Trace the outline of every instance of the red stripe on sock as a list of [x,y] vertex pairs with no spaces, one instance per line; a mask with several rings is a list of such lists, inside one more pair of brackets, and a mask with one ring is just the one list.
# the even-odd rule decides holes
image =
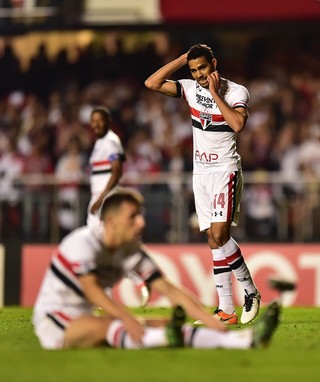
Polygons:
[[216,267],[227,266],[229,265],[227,259],[223,259],[221,260],[213,260],[213,264],[214,268],[216,265]]
[[238,248],[236,252],[230,256],[227,256],[226,259],[228,264],[232,263],[237,260],[241,258],[242,256],[242,254],[240,248]]

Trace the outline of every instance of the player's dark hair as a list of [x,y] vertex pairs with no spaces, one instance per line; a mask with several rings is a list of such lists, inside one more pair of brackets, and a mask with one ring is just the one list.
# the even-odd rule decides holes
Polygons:
[[91,113],[91,117],[94,113],[98,113],[97,112],[101,114],[106,122],[110,122],[111,120],[111,114],[110,110],[106,107],[102,106],[98,106],[93,109]]
[[193,59],[196,59],[200,57],[205,57],[205,59],[209,62],[210,62],[214,59],[214,55],[212,49],[208,46],[204,44],[195,44],[197,45],[193,45],[189,50],[187,56],[187,61],[189,61]]
[[126,202],[134,204],[140,207],[143,204],[144,200],[143,196],[139,192],[135,190],[130,188],[126,188],[118,187],[117,189],[110,192],[105,198],[102,204],[100,211],[100,218],[102,221],[104,217],[109,211],[119,209],[123,202]]

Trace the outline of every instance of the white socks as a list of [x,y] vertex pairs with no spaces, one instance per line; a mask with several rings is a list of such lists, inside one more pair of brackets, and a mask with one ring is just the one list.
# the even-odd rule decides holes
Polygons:
[[226,313],[231,314],[235,309],[233,302],[232,293],[232,274],[231,270],[223,253],[220,248],[212,250],[213,260],[213,272],[216,286],[216,290],[218,294],[219,298],[219,308],[223,310]]
[[[252,329],[232,330],[224,332],[204,327],[194,327],[190,325],[184,325],[183,329],[185,345],[194,348],[215,348],[238,349],[246,349],[251,347],[252,341]],[[127,334],[121,321],[119,320],[114,320],[110,325],[106,337],[107,341],[109,345],[116,348],[135,349],[143,348],[164,347],[168,345],[168,341],[166,335],[166,327],[161,327],[154,328],[152,327],[146,327],[142,342],[142,346],[132,341],[131,337]]]
[[136,349],[143,348],[147,348],[160,347],[167,346],[168,342],[165,331],[165,327],[145,327],[145,331],[144,335],[142,339],[142,345],[134,342],[128,334],[120,320],[115,320],[110,323],[106,336],[106,339],[109,345],[116,348]]
[[219,298],[219,308],[223,310],[224,312],[229,314],[233,313],[235,309],[232,294],[232,273],[241,284],[244,290],[246,289],[249,294],[257,292],[257,289],[252,279],[251,275],[242,255],[240,248],[234,239],[230,238],[226,244],[219,248],[212,250],[214,280],[215,278],[216,288]]
[[242,255],[241,251],[238,245],[235,240],[231,237],[227,243],[222,247],[220,249],[224,254],[229,265],[233,273],[236,278],[241,284],[244,290],[247,290],[249,294],[257,292],[257,289],[253,282],[251,275]]
[[212,329],[204,327],[199,327],[194,330],[191,341],[190,346],[193,348],[214,348],[237,349],[247,349],[251,347],[253,334],[251,329],[235,330],[231,330],[227,332],[222,332]]

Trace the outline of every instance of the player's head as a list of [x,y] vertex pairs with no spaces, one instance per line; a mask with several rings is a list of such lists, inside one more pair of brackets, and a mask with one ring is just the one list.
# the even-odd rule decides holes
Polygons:
[[194,79],[203,87],[208,88],[208,83],[207,78],[212,72],[216,70],[217,65],[217,61],[213,53],[212,49],[208,46],[204,44],[196,44],[191,47],[188,52],[187,57],[188,65],[191,73]]
[[105,241],[110,244],[111,241],[120,245],[134,240],[140,237],[145,225],[145,221],[142,212],[142,207],[144,200],[142,195],[138,191],[128,188],[117,187],[106,196],[100,210],[100,216],[101,220],[104,224],[105,230]]
[[201,57],[203,57],[209,62],[210,62],[215,58],[212,50],[210,47],[204,44],[195,44],[197,45],[193,45],[189,50],[187,56],[187,61]]
[[111,114],[109,109],[105,107],[101,106],[94,108],[92,112],[91,113],[90,124],[97,138],[102,138],[108,131],[110,127],[111,119]]

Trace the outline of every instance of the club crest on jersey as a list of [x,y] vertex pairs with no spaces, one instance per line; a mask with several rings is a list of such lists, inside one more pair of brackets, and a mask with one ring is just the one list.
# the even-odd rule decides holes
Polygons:
[[199,116],[201,124],[203,129],[207,129],[206,128],[210,123],[211,125],[212,119],[212,114],[202,112],[201,111]]

